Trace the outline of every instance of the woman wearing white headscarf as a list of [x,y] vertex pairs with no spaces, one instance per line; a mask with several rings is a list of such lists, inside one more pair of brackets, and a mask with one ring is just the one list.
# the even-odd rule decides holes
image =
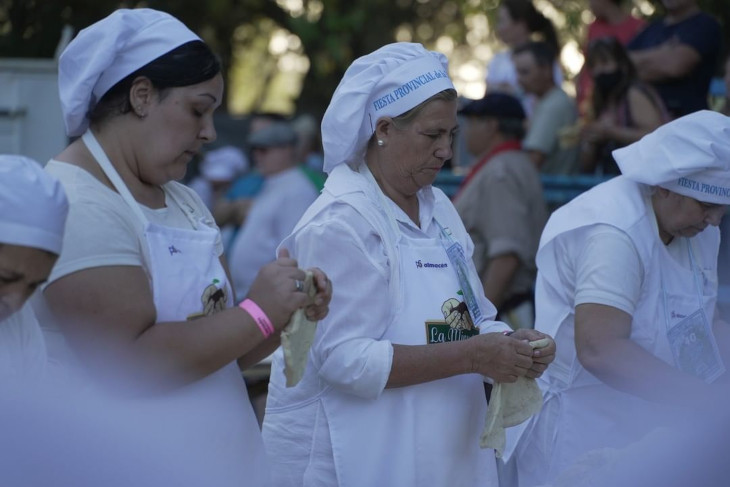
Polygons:
[[486,299],[471,259],[473,246],[454,207],[443,193],[431,185],[443,164],[452,157],[452,141],[457,128],[455,91],[448,76],[446,58],[417,44],[396,42],[358,59],[346,71],[323,118],[324,168],[329,175],[323,192],[282,245],[301,261],[325,269],[337,288],[328,317],[318,327],[302,380],[296,387],[285,388],[281,352],[274,356],[263,435],[277,486],[362,486],[387,485],[412,486],[496,485],[494,450],[479,449],[479,434],[487,410],[482,374],[501,382],[515,382],[518,376],[538,376],[552,359],[554,344],[535,354],[523,339],[545,336],[528,329],[506,336],[507,325],[491,321],[496,311]]
[[611,448],[624,448],[661,424],[670,427],[677,422],[663,415],[686,408],[682,421],[702,414],[700,405],[715,403],[713,394],[728,386],[711,384],[724,374],[728,356],[728,325],[718,320],[715,311],[717,295],[717,262],[720,234],[717,227],[730,201],[730,119],[715,112],[700,111],[668,123],[630,146],[612,152],[623,174],[590,190],[555,212],[544,230],[537,256],[536,329],[554,335],[559,348],[555,361],[539,381],[544,392],[544,409],[527,425],[515,455],[521,487],[549,484],[588,451],[601,450],[593,461]]
[[68,136],[81,136],[47,164],[47,171],[61,179],[69,198],[70,210],[63,251],[44,291],[45,301],[69,348],[61,357],[105,386],[146,394],[150,405],[161,403],[165,412],[159,419],[173,435],[228,473],[232,484],[264,485],[267,474],[260,433],[239,368],[268,355],[279,344],[279,333],[295,310],[305,306],[310,317],[322,318],[326,313],[331,291],[324,274],[315,269],[318,294],[314,300],[302,291],[305,274],[285,253],[260,272],[247,297],[235,307],[218,230],[211,215],[194,192],[173,180],[182,178],[191,159],[216,136],[212,115],[222,101],[223,81],[218,60],[201,39],[171,15],[150,9],[121,9],[80,32],[61,55],[59,63],[59,89]]
[[45,342],[35,316],[27,300],[48,277],[60,253],[63,234],[68,208],[66,197],[60,183],[45,173],[37,162],[22,156],[10,155],[0,155],[0,382],[29,379],[40,379],[45,373],[47,359]]

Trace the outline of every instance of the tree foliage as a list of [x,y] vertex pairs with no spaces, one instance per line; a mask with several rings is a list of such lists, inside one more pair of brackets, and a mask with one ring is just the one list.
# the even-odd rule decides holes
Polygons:
[[[226,69],[232,65],[236,50],[254,55],[257,32],[261,32],[260,27],[271,22],[297,36],[301,41],[301,52],[311,61],[297,103],[297,109],[321,115],[347,66],[357,57],[395,40],[412,40],[434,48],[439,39],[450,38],[457,47],[475,42],[469,38],[468,17],[475,13],[486,13],[492,26],[499,0],[170,0],[125,1],[111,0],[0,0],[0,57],[53,57],[64,25],[70,25],[76,32],[120,7],[150,7],[170,12],[203,37],[220,56]],[[559,20],[558,28],[562,42],[583,39],[587,5],[586,0],[534,0],[552,10]],[[730,9],[725,8],[727,0],[699,0],[700,7],[716,16],[723,25],[730,25]],[[256,69],[257,97],[264,100],[275,65],[258,62]],[[242,28],[250,27],[250,35],[241,35]]]

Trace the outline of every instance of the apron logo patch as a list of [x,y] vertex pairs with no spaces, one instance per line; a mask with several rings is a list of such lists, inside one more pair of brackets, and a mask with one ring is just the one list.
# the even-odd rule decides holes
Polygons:
[[425,322],[426,330],[426,340],[428,344],[441,343],[456,341],[465,340],[479,334],[479,330],[475,329],[471,316],[465,303],[454,298],[451,298],[444,302],[441,308],[444,320],[434,320]]
[[201,296],[202,310],[201,312],[193,313],[187,316],[187,320],[192,320],[203,317],[212,315],[225,309],[227,301],[227,286],[220,287],[217,285],[221,282],[217,279],[213,279],[212,283],[205,288]]
[[438,264],[430,263],[422,263],[422,261],[418,259],[415,263],[417,269],[424,268],[447,268],[449,264],[445,263],[436,263]]
[[169,251],[171,256],[177,253],[182,254],[182,252],[173,245],[171,245],[168,247],[168,251]]

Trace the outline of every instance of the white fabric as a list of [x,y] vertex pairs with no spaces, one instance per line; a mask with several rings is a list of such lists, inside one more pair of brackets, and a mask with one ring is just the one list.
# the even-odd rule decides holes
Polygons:
[[554,256],[558,259],[557,265],[565,269],[575,269],[574,282],[575,293],[574,306],[587,303],[600,304],[614,307],[632,315],[637,305],[643,281],[643,269],[638,253],[630,239],[625,233],[609,225],[598,224],[589,228],[578,237],[557,239],[555,244],[559,249]]
[[229,182],[235,179],[241,173],[248,169],[249,163],[245,153],[239,148],[232,146],[225,146],[220,148],[206,152],[200,167],[201,174],[206,180]]
[[[666,332],[699,308],[701,301],[708,320],[712,322],[717,293],[717,254],[719,246],[719,230],[711,226],[691,239],[677,239],[680,252],[689,253],[690,243],[696,263],[695,273],[688,267],[689,259],[678,262],[660,240],[649,198],[643,186],[623,176],[619,176],[585,193],[554,213],[545,230],[537,258],[539,270],[536,291],[537,313],[536,329],[555,336],[557,347],[556,359],[539,381],[544,393],[545,403],[542,412],[527,425],[517,448],[517,463],[520,485],[525,487],[548,484],[585,452],[601,448],[621,448],[641,437],[655,426],[667,421],[666,411],[658,404],[645,401],[607,386],[585,369],[578,360],[574,342],[574,281],[571,277],[580,272],[575,263],[561,262],[556,255],[563,251],[560,242],[569,239],[583,240],[592,225],[602,223],[613,226],[627,235],[638,253],[644,278],[632,319],[631,339],[648,352],[668,364],[674,363]],[[695,275],[702,284],[702,296],[697,296]],[[509,439],[514,446],[514,436]],[[663,288],[666,293],[665,307]]]
[[[71,205],[64,238],[64,250],[53,269],[46,285],[68,274],[92,267],[122,265],[142,266],[146,269],[146,249],[142,242],[144,228],[131,212],[119,194],[104,185],[89,173],[77,166],[58,161],[50,160],[45,170],[62,183]],[[214,219],[203,203],[192,190],[176,182],[165,184],[167,207],[159,209],[141,208],[148,220],[159,225],[181,228],[191,228],[190,222],[183,209],[169,201],[170,195],[185,203],[186,208],[196,220],[205,219],[211,227],[215,226]],[[216,244],[216,254],[221,255],[224,248],[219,240]],[[100,233],[99,228],[105,229]]]
[[66,196],[60,183],[44,172],[40,164],[26,157],[17,155],[0,155],[0,243],[23,246],[42,249],[56,254],[60,254],[65,223],[68,211],[68,204]]
[[[244,482],[253,486],[268,485],[268,470],[258,425],[237,363],[233,361],[216,372],[167,394],[130,402],[130,407],[165,415],[160,420],[161,426],[171,437],[189,443],[193,450],[203,455],[201,462],[212,458],[211,470],[227,481],[221,485],[239,485]],[[216,251],[219,230],[203,219],[197,221],[190,212],[186,213],[189,223],[188,228],[175,228],[150,222],[118,175],[91,132],[87,131],[83,137],[84,144],[88,147],[132,214],[145,229],[141,244],[147,248],[145,263],[149,276],[158,322],[183,321],[211,315],[233,305],[232,291]],[[189,204],[169,194],[168,204],[188,209]]]
[[167,13],[147,8],[134,9],[118,9],[105,18],[82,30],[69,44],[59,58],[59,92],[67,136],[80,136],[88,126],[88,114],[109,89],[130,74],[168,52],[190,41],[200,41],[199,37],[178,20]]
[[28,385],[28,381],[40,381],[45,375],[47,360],[45,343],[41,329],[31,307],[27,301],[21,309],[4,320],[0,321],[0,383],[7,385],[7,383]]
[[325,156],[324,171],[329,174],[335,166],[350,161],[359,161],[379,119],[383,117],[394,117],[404,113],[441,91],[454,88],[448,74],[448,61],[443,54],[426,50],[421,44],[400,42],[390,44],[357,59],[349,66],[333,95],[322,121],[322,138]]
[[623,175],[632,180],[650,185],[656,185],[703,202],[726,205],[730,204],[730,118],[714,111],[702,110],[685,116],[665,124],[633,144],[616,150],[612,153]]
[[[274,355],[263,435],[277,485],[351,485],[497,485],[493,450],[479,450],[479,430],[486,412],[481,376],[465,375],[410,387],[384,390],[391,369],[392,343],[423,344],[426,338],[424,319],[442,319],[441,303],[456,292],[459,285],[451,269],[417,268],[415,261],[449,261],[438,239],[439,231],[435,218],[450,228],[471,262],[473,246],[453,206],[443,192],[427,187],[418,192],[420,229],[390,199],[386,202],[398,221],[399,240],[392,240],[391,227],[365,177],[344,165],[336,167],[326,182],[324,193],[308,210],[289,239],[283,242],[302,267],[319,266],[329,275],[335,288],[328,317],[320,321],[303,379],[296,387],[286,389],[281,351]],[[492,318],[496,311],[484,296],[473,265],[470,278],[484,315]],[[484,320],[481,333],[508,329],[504,324]]]
[[261,267],[276,259],[276,248],[291,232],[310,204],[316,200],[318,193],[316,188],[302,170],[297,167],[266,177],[261,190],[256,196],[246,218],[232,243],[229,253],[229,266],[236,296],[241,299],[245,297]]

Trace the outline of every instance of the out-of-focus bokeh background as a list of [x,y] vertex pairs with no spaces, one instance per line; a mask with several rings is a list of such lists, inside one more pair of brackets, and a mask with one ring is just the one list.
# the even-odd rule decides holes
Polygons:
[[[499,0],[158,0],[121,2],[113,0],[0,0],[0,57],[49,58],[54,56],[65,26],[70,26],[69,36],[120,7],[148,7],[166,11],[178,17],[215,49],[224,61],[228,88],[223,109],[234,116],[262,110],[283,113],[307,112],[320,117],[345,69],[355,58],[392,41],[415,41],[446,54],[451,62],[451,74],[461,95],[470,98],[482,97],[485,87],[484,75],[486,64],[494,52],[501,48],[494,32]],[[586,0],[535,0],[534,5],[554,22],[563,45],[561,60],[566,76],[566,91],[570,92],[572,80],[584,62],[579,49],[586,27],[593,19]],[[700,8],[718,18],[723,26],[730,24],[730,11],[727,0],[699,0]],[[658,1],[634,0],[626,2],[636,16],[649,17],[659,13]],[[725,27],[724,35],[727,42],[730,30]]]

